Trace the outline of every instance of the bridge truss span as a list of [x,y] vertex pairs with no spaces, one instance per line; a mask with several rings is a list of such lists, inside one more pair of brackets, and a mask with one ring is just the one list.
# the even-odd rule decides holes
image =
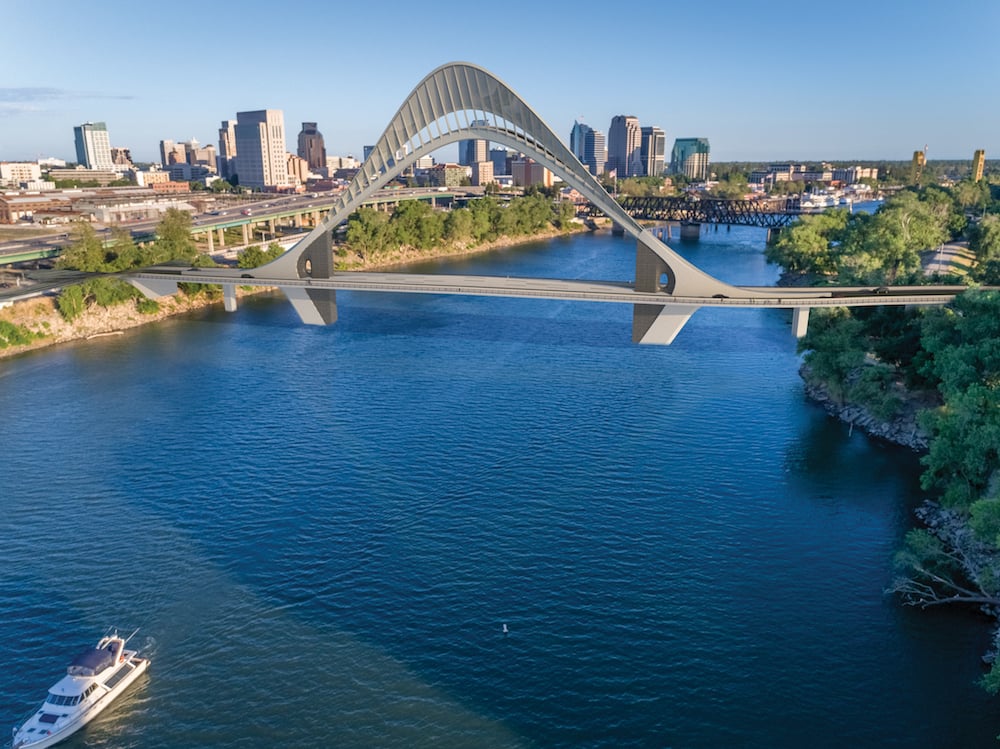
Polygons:
[[620,206],[632,217],[639,220],[721,224],[751,226],[773,229],[780,229],[789,225],[804,213],[800,208],[798,201],[787,199],[741,200],[679,197],[640,196],[626,196],[619,199]]

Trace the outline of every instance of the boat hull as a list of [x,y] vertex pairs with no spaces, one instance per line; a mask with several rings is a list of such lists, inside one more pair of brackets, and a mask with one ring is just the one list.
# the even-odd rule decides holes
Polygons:
[[67,739],[85,726],[105,710],[143,673],[148,669],[150,660],[133,655],[118,669],[104,681],[96,680],[102,684],[118,675],[122,669],[128,669],[106,693],[57,729],[45,735],[35,733],[27,734],[26,730],[34,721],[40,711],[19,728],[13,738],[12,749],[45,749]]

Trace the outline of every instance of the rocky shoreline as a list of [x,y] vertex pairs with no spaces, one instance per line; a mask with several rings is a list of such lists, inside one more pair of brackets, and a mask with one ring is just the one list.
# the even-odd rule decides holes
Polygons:
[[887,421],[876,416],[863,406],[850,403],[843,403],[834,398],[825,384],[813,378],[807,365],[803,364],[799,371],[804,383],[806,397],[820,405],[831,415],[871,436],[921,452],[926,452],[929,447],[929,436],[919,423],[919,414],[921,410],[936,405],[931,394],[904,394],[903,405],[899,413],[892,419]]

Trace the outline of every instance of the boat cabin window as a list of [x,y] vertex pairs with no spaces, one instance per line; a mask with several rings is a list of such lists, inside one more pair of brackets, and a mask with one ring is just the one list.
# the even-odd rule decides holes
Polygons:
[[60,706],[70,706],[77,705],[83,697],[80,695],[61,695],[50,693],[49,694],[46,701],[50,704]]
[[82,698],[85,699],[92,693],[97,689],[97,684],[92,684],[83,692]]

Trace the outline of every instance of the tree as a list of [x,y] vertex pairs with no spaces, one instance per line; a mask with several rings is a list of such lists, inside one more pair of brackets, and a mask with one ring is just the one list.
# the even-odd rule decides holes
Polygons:
[[839,253],[838,272],[841,284],[876,285],[919,281],[923,279],[920,251],[939,245],[949,237],[947,226],[950,216],[947,204],[937,196],[941,191],[930,192],[927,201],[922,200],[916,192],[907,190],[899,193],[885,203],[874,215],[860,214],[852,216],[843,235]]
[[556,206],[554,222],[557,228],[564,231],[570,228],[574,223],[576,219],[576,207],[572,202],[566,201],[560,201]]
[[108,270],[120,271],[142,266],[144,258],[128,229],[121,226],[114,226],[111,228],[110,251],[108,255]]
[[74,224],[71,231],[72,239],[69,245],[63,252],[57,264],[61,268],[90,272],[95,272],[106,270],[107,254],[103,243],[90,223],[79,221]]
[[986,208],[990,201],[990,191],[987,182],[983,180],[975,182],[970,179],[966,179],[955,185],[951,190],[957,204],[966,211],[980,211]]
[[428,203],[412,200],[406,200],[399,203],[391,219],[396,239],[401,245],[407,245],[420,249],[428,249],[434,246],[442,237],[444,220],[442,214],[435,211]]
[[175,208],[168,208],[156,229],[157,237],[153,244],[153,250],[151,260],[155,262],[166,262],[172,260],[178,260],[186,262],[193,262],[198,253],[194,239],[191,233],[192,223],[190,214]]
[[946,516],[947,521],[934,529],[914,529],[907,534],[903,549],[896,554],[895,565],[899,574],[894,580],[890,591],[899,594],[905,604],[925,608],[951,603],[961,603],[979,605],[1000,605],[996,578],[993,574],[980,575],[981,566],[973,562],[972,558],[982,553],[981,544],[970,534],[964,534],[961,529],[963,525]]
[[271,243],[266,250],[261,246],[256,245],[248,247],[239,253],[237,261],[238,267],[243,269],[256,268],[266,264],[272,261],[284,253],[284,249],[277,243]]
[[372,261],[385,251],[392,238],[392,230],[389,224],[389,215],[369,207],[362,207],[349,218],[346,239],[347,245],[364,260]]
[[445,239],[449,242],[455,243],[464,242],[470,239],[472,235],[473,223],[472,213],[467,208],[453,208],[445,217],[443,230]]
[[727,199],[744,199],[749,189],[746,176],[741,173],[731,173],[724,179],[720,181],[710,189],[710,196],[714,198]]
[[971,271],[972,278],[978,282],[989,285],[995,285],[1000,284],[1000,216],[994,215],[989,215],[973,225],[969,233],[969,247],[975,254],[975,263]]
[[924,415],[924,422],[932,437],[930,448],[922,460],[925,469],[921,484],[927,489],[935,488],[942,492],[942,501],[949,506],[967,507],[983,496],[1000,471],[1000,292],[969,291],[956,298],[953,304],[954,309],[927,316],[921,342],[927,353],[924,368],[930,378],[935,379],[944,398],[944,406]]
[[833,244],[840,239],[847,225],[848,215],[846,210],[838,209],[819,214],[802,216],[787,229],[782,231],[777,242],[765,250],[765,256],[768,262],[780,265],[791,273],[806,273],[830,277],[837,269],[837,255]]
[[851,316],[847,309],[841,307],[822,311],[816,309],[807,334],[799,343],[799,350],[805,352],[804,361],[814,377],[826,385],[832,397],[842,403],[848,391],[849,375],[863,364],[866,351],[866,343],[861,322]]

